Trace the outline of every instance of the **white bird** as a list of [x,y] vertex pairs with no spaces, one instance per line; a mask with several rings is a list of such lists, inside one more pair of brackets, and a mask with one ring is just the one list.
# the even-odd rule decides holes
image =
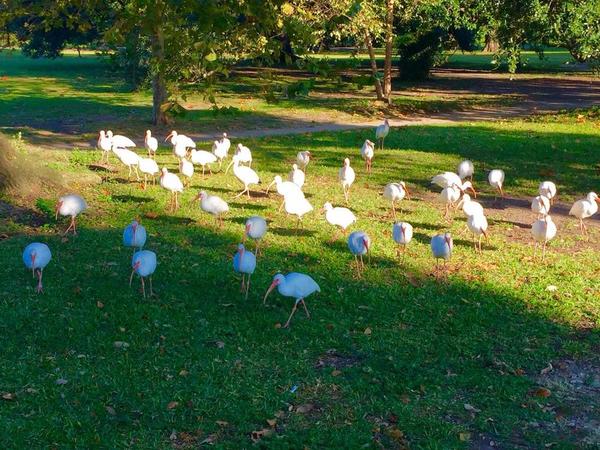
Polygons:
[[193,176],[194,172],[194,167],[193,163],[188,160],[185,157],[180,159],[179,164],[179,170],[180,174],[184,176],[184,185],[189,185]]
[[125,148],[136,147],[136,144],[129,138],[125,136],[121,135],[113,135],[112,131],[108,129],[107,133],[107,137],[110,139],[112,147]]
[[106,135],[104,130],[100,130],[98,139],[97,144],[97,148],[102,151],[101,163],[103,163],[106,156],[106,161],[108,164],[108,157],[112,147],[111,139]]
[[305,298],[316,292],[320,292],[320,287],[310,276],[300,273],[291,272],[286,275],[278,274],[274,276],[273,280],[264,297],[263,304],[265,304],[267,298],[273,289],[277,287],[279,293],[284,296],[291,297],[295,299],[294,305],[291,313],[286,323],[283,328],[287,328],[293,316],[297,309],[298,304],[302,304],[308,318],[311,318],[305,303]]
[[[234,155],[237,159],[240,164],[247,164],[251,168],[252,160],[252,154],[249,148],[245,146],[240,143],[238,143],[236,151]],[[226,174],[229,169],[233,163],[230,163],[226,170]]]
[[542,258],[544,260],[547,243],[555,237],[557,233],[557,228],[552,219],[550,215],[545,216],[545,217],[534,222],[531,229],[533,237],[535,241],[534,250],[534,258],[538,246],[541,242],[543,248],[542,253]]
[[351,166],[350,168],[350,160],[345,157],[343,167],[339,171],[338,177],[342,185],[346,203],[348,203],[349,199],[349,190],[355,179],[355,172]]
[[465,160],[461,162],[460,162],[457,168],[457,173],[461,180],[463,180],[466,178],[472,179],[474,171],[474,167],[473,163],[469,160]]
[[136,178],[139,182],[140,179],[138,170],[139,160],[139,156],[133,151],[126,149],[127,148],[115,147],[113,143],[112,149],[122,163],[129,169],[128,176],[128,180],[130,179],[133,167],[135,172]]
[[[323,207],[325,214],[326,221],[332,225],[341,229],[344,234],[349,226],[356,222],[357,219],[353,212],[350,209],[342,207],[336,207],[334,208],[330,202],[326,202]],[[336,239],[337,235],[337,231],[332,238],[332,242]]]
[[451,257],[453,248],[453,240],[451,234],[447,232],[443,234],[439,234],[432,237],[431,242],[431,247],[432,253],[436,261],[436,270],[438,267],[438,260],[443,258],[444,262],[444,266]]
[[75,194],[70,194],[59,198],[56,206],[55,215],[55,221],[60,213],[61,216],[70,216],[71,218],[70,224],[64,234],[67,234],[72,228],[74,236],[77,234],[76,227],[76,218],[79,214],[87,209],[87,204],[83,198]]
[[407,222],[398,222],[393,224],[392,229],[392,238],[399,246],[397,250],[397,255],[401,248],[403,253],[406,252],[406,247],[412,239],[413,235],[413,228],[411,224]]
[[173,212],[179,207],[178,200],[178,194],[183,192],[183,184],[177,175],[173,173],[169,173],[167,168],[164,167],[161,172],[160,183],[161,187],[171,192],[170,205]]
[[144,298],[146,298],[144,278],[148,277],[150,286],[150,296],[154,296],[152,285],[152,276],[155,271],[157,264],[157,258],[154,252],[147,250],[140,250],[142,251],[135,252],[132,258],[132,272],[130,278],[130,286],[131,286],[134,274],[137,273],[141,280],[142,289]]
[[297,229],[301,222],[302,217],[309,212],[313,210],[313,207],[307,199],[303,195],[297,195],[291,194],[284,197],[284,205],[285,211],[289,214],[296,215],[298,219],[297,224]]
[[248,237],[256,241],[255,253],[258,257],[259,251],[259,244],[266,233],[268,228],[267,222],[263,217],[259,216],[252,216],[248,218],[245,224],[245,232],[243,238],[244,243],[247,237]]
[[139,158],[138,166],[140,171],[144,176],[144,180],[143,189],[146,190],[147,180],[148,176],[152,177],[153,185],[155,182],[155,178],[160,171],[158,165],[154,159],[150,158]]
[[194,200],[200,200],[201,209],[206,212],[213,215],[218,222],[221,227],[223,224],[223,220],[222,215],[229,211],[229,206],[224,200],[217,196],[213,195],[209,195],[204,191],[200,191]]
[[397,183],[388,183],[384,188],[383,193],[383,197],[387,200],[391,202],[392,207],[392,211],[394,218],[396,217],[395,202],[403,200],[406,196],[410,201],[410,194],[406,185],[404,181],[401,181]]
[[222,136],[219,141],[221,145],[224,150],[226,155],[227,155],[229,150],[231,146],[231,141],[229,140],[226,132],[224,132],[223,131]]
[[305,182],[305,172],[299,169],[297,164],[293,164],[292,166],[292,170],[290,172],[288,176],[288,181],[290,181],[297,185],[300,188],[302,188]]
[[157,150],[158,148],[158,140],[154,137],[152,135],[151,130],[147,130],[145,136],[145,146],[148,152],[148,156],[151,158],[154,158]]
[[484,214],[476,214],[468,217],[467,222],[467,227],[475,237],[478,237],[478,242],[474,241],[475,249],[482,253],[482,246],[481,242],[483,237],[488,238],[487,230],[488,228],[488,223],[487,219]]
[[38,283],[36,290],[37,294],[43,292],[42,280],[43,270],[51,260],[52,256],[49,248],[45,243],[34,242],[27,245],[23,252],[22,258],[24,263],[27,268],[32,270],[33,277],[35,277],[37,271]]
[[[233,259],[233,267],[235,272],[242,274],[241,291],[245,293],[245,298],[247,301],[250,285],[250,279],[256,267],[256,256],[251,252],[246,250],[243,244],[239,244],[238,249]],[[245,280],[246,274],[248,277],[247,281]]]
[[550,213],[550,202],[549,198],[543,195],[540,195],[535,197],[532,201],[531,208],[532,212],[539,218],[546,216]]
[[437,175],[433,177],[431,183],[437,185],[442,188],[453,187],[458,188],[462,193],[470,189],[476,199],[477,194],[471,182],[469,181],[463,182],[459,176],[455,173],[451,172],[444,172],[444,173]]
[[300,187],[294,183],[290,181],[283,181],[281,177],[278,174],[271,183],[267,186],[266,193],[268,194],[270,187],[274,184],[276,185],[276,189],[278,194],[284,198],[280,207],[279,212],[284,207],[285,196],[296,195],[303,197],[305,196]]
[[598,212],[598,205],[600,202],[598,195],[594,192],[590,192],[586,197],[575,202],[572,206],[569,212],[569,215],[572,215],[579,219],[579,223],[580,229],[584,235],[588,235],[587,227],[584,223],[584,219],[588,218],[592,216]]
[[376,141],[381,143],[381,149],[383,150],[384,145],[384,141],[388,134],[390,130],[389,122],[387,118],[385,118],[383,123],[376,127],[375,132],[376,137]]
[[444,218],[448,218],[451,206],[455,206],[456,202],[460,199],[461,193],[460,189],[455,186],[450,186],[452,187],[447,187],[442,190],[439,196],[440,201],[445,204],[445,209]]
[[555,196],[556,196],[557,192],[557,188],[555,183],[550,181],[545,181],[539,184],[539,194],[544,196],[548,198],[550,200],[550,204],[553,204]]
[[367,233],[363,231],[354,231],[348,236],[347,243],[349,249],[351,254],[355,256],[356,267],[357,271],[357,275],[360,279],[362,272],[365,268],[363,257],[363,255],[368,254],[370,259],[370,254],[371,240]]
[[200,165],[202,168],[202,174],[204,177],[205,171],[206,166],[212,176],[212,171],[210,165],[211,164],[216,162],[218,158],[215,154],[203,150],[199,150],[191,149],[191,160],[193,164]]
[[463,194],[456,208],[462,207],[463,214],[468,218],[469,217],[478,214],[484,214],[484,210],[482,205],[476,201],[472,200],[469,194]]
[[173,152],[177,158],[184,158],[187,154],[188,149],[196,148],[196,144],[192,139],[187,136],[182,134],[178,134],[174,129],[166,138],[165,141],[170,141],[173,147]]
[[361,150],[361,157],[365,160],[366,168],[367,173],[371,173],[372,160],[374,155],[375,144],[371,141],[367,139],[363,144]]
[[145,244],[147,237],[147,233],[145,227],[140,224],[138,220],[134,220],[124,229],[123,236],[123,243],[125,247],[130,247],[141,250]]
[[216,159],[219,163],[219,169],[221,169],[223,160],[227,157],[230,144],[230,141],[227,139],[229,146],[226,147],[221,140],[214,140],[212,148],[212,152]]
[[250,197],[250,186],[255,184],[259,184],[260,180],[258,174],[254,170],[249,167],[241,166],[238,156],[234,155],[230,164],[233,165],[233,171],[234,175],[244,186],[244,190],[234,197],[235,198],[239,197],[245,193],[247,193],[249,199]]
[[298,152],[296,158],[296,162],[299,168],[305,172],[308,165],[312,157],[312,155],[310,151],[300,151],[302,152]]
[[503,170],[499,169],[495,169],[489,172],[488,179],[489,184],[499,192],[502,198],[504,198],[503,184],[505,179],[505,174]]

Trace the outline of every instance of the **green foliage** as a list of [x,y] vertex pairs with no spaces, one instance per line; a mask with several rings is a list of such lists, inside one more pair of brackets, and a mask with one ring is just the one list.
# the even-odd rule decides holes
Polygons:
[[403,80],[420,80],[425,79],[442,54],[444,38],[448,35],[442,30],[438,28],[428,32],[422,33],[410,33],[399,38],[400,42],[398,52],[400,58],[398,65],[400,72],[400,78]]
[[55,220],[55,205],[56,201],[46,198],[37,198],[35,201],[35,205],[36,209],[45,215],[47,220]]

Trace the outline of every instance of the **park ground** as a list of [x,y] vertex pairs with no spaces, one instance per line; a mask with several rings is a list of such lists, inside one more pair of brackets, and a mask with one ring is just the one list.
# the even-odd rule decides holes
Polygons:
[[[2,335],[0,429],[4,448],[199,448],[269,448],[578,449],[599,447],[600,341],[599,220],[590,220],[590,240],[581,237],[568,211],[570,202],[599,187],[600,113],[596,106],[599,82],[577,68],[570,69],[563,54],[554,55],[512,81],[503,73],[491,72],[485,55],[456,56],[427,83],[401,86],[393,107],[385,109],[371,101],[369,88],[358,89],[348,81],[317,80],[318,87],[304,98],[265,100],[265,75],[244,67],[221,87],[216,115],[203,97],[189,96],[190,112],[173,127],[198,138],[203,149],[222,130],[253,149],[254,166],[264,181],[251,198],[232,199],[240,187],[231,174],[195,175],[176,214],[166,211],[167,194],[155,185],[143,191],[113,159],[104,167],[92,145],[98,128],[110,128],[140,141],[150,113],[148,92],[132,92],[94,55],[35,62],[14,54],[0,54],[0,129],[8,138],[20,171],[11,189],[0,196],[0,324]],[[453,169],[465,157],[476,163],[475,184],[490,221],[490,239],[478,255],[459,215],[446,223],[429,180],[434,174]],[[356,229],[365,229],[375,240],[364,277],[357,278],[343,238],[331,243],[332,230],[318,211],[325,201],[344,203],[336,172],[347,155],[358,173],[349,204],[359,218]],[[297,151],[309,149],[316,157],[307,170],[306,196],[315,207],[297,232],[293,221],[277,211],[279,200],[263,191],[274,175],[287,173]],[[247,301],[243,300],[230,260],[241,238],[244,220],[253,213],[266,216],[271,229]],[[139,217],[150,233],[147,248],[157,252],[160,263],[153,281],[157,296],[143,300],[137,282],[128,287],[130,252],[121,246],[122,228],[134,217]],[[560,230],[543,262],[532,253],[529,202],[542,179],[554,179],[560,192],[553,214]],[[277,270],[307,272],[320,284],[322,293],[309,298],[310,320],[298,313],[289,330],[280,329],[291,308],[290,300],[272,294],[264,307],[261,298]],[[403,202],[399,217],[414,224],[416,238],[405,257],[398,258],[391,236],[392,213],[379,194],[386,183],[401,179],[410,186],[413,199]],[[59,193],[79,191],[90,203],[77,237],[61,237],[64,222],[54,220],[53,205]],[[45,293],[36,296],[31,275],[22,268],[21,251],[33,239],[49,243],[55,257],[45,272]],[[359,158],[359,147],[384,115],[405,126],[394,128],[374,160],[373,173],[367,176]],[[200,188],[228,199],[231,209],[221,229],[191,201]],[[455,235],[455,252],[445,271],[436,271],[428,249],[430,235],[449,230]],[[486,170],[504,168],[508,198],[500,201],[486,184]],[[162,147],[156,157],[161,165],[177,170],[170,148]],[[282,71],[274,82],[302,81],[305,74]],[[565,108],[579,110],[530,115]]]

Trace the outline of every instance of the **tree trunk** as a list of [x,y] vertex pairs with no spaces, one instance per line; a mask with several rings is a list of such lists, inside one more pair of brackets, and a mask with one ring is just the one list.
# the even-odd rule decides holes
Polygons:
[[394,0],[386,0],[386,12],[385,35],[385,51],[384,74],[383,93],[386,103],[391,104],[392,100],[391,98],[392,90],[392,78],[391,74],[392,68],[393,34],[394,3]]
[[368,31],[365,31],[365,41],[369,54],[372,75],[374,80],[375,90],[376,90],[377,100],[382,101],[384,100],[383,92],[381,83],[378,77],[378,71],[376,59],[371,37]]
[[485,45],[483,51],[486,52],[494,53],[498,52],[499,48],[499,44],[498,42],[492,34],[487,34],[485,40]]
[[160,24],[156,24],[152,38],[152,51],[156,67],[152,82],[153,94],[153,125],[166,125],[168,120],[163,106],[168,98],[166,83],[164,77],[164,38]]

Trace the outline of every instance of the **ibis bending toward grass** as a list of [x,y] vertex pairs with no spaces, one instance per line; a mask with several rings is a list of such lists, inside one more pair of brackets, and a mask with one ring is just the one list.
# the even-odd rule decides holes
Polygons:
[[135,152],[125,148],[115,147],[114,143],[112,149],[122,163],[129,168],[128,176],[128,180],[131,178],[132,168],[134,169],[137,181],[140,181],[138,169],[139,163],[139,156]]
[[[334,208],[330,202],[326,202],[323,207],[325,214],[326,221],[332,225],[341,229],[344,234],[349,226],[356,222],[356,217],[350,209],[342,207],[336,207]],[[335,241],[337,234],[337,229],[335,234],[333,236],[331,242]]]
[[295,299],[294,306],[288,319],[283,328],[287,328],[291,320],[297,309],[298,304],[302,304],[308,318],[311,318],[305,303],[305,298],[316,292],[320,292],[320,287],[310,276],[300,273],[291,272],[286,275],[278,274],[274,276],[273,280],[264,297],[263,304],[265,304],[267,298],[271,291],[277,287],[278,291],[282,296],[291,297]]
[[97,144],[97,148],[102,151],[102,155],[100,163],[104,163],[105,157],[108,164],[108,157],[112,147],[111,139],[107,137],[104,130],[100,130],[98,139]]
[[248,237],[256,241],[255,253],[258,257],[259,251],[259,245],[262,239],[266,233],[268,228],[267,222],[263,217],[259,216],[253,216],[248,218],[245,224],[245,232],[243,238],[244,243],[247,237]]
[[437,175],[433,177],[431,183],[437,185],[442,188],[448,188],[450,187],[459,189],[463,193],[468,190],[472,192],[475,198],[478,196],[473,186],[472,182],[469,181],[463,182],[458,175],[452,172],[444,172],[444,173]]
[[443,234],[439,234],[432,237],[430,244],[433,256],[436,260],[436,270],[438,267],[439,259],[444,259],[444,267],[447,261],[451,258],[453,247],[453,240],[451,234],[448,232]]
[[305,182],[305,172],[299,169],[297,164],[293,164],[292,169],[289,174],[288,177],[288,181],[290,181],[297,185],[300,188],[302,188]]
[[371,240],[369,236],[363,231],[355,231],[349,235],[347,243],[350,251],[354,256],[355,258],[357,270],[357,276],[360,277],[362,272],[365,267],[363,259],[363,255],[368,255],[371,244]]
[[413,235],[413,228],[411,224],[407,222],[398,222],[393,224],[392,229],[392,238],[399,246],[397,249],[397,255],[402,250],[403,255],[406,251],[406,247],[412,239]]
[[380,147],[383,151],[384,144],[384,141],[387,136],[389,133],[390,128],[388,119],[386,118],[383,123],[376,127],[375,131],[376,139],[377,142],[380,143]]
[[73,234],[77,235],[76,226],[76,218],[79,214],[87,209],[87,204],[83,198],[75,194],[70,194],[60,198],[57,203],[55,213],[55,220],[58,219],[58,215],[65,216],[70,216],[71,220],[69,226],[64,233],[66,235],[71,230],[73,230]]
[[123,235],[123,245],[127,247],[131,247],[135,249],[141,250],[145,244],[147,237],[147,233],[145,227],[140,224],[137,220],[133,220],[124,230]]
[[107,133],[107,137],[110,139],[112,147],[125,148],[131,148],[136,147],[136,144],[129,138],[125,136],[121,135],[113,135],[112,131],[108,129]]
[[354,169],[350,165],[350,160],[347,158],[344,159],[343,167],[339,171],[338,177],[342,185],[343,190],[345,199],[347,204],[349,201],[349,190],[355,179],[355,173]]
[[170,141],[173,147],[173,151],[174,155],[178,158],[184,158],[187,154],[188,149],[196,148],[195,142],[190,138],[185,135],[176,133],[178,132],[174,130],[166,137],[165,141]]
[[505,174],[503,170],[499,169],[495,169],[489,172],[488,179],[489,183],[494,189],[500,193],[501,198],[504,198],[503,186],[505,178]]
[[188,160],[184,157],[179,160],[179,171],[182,176],[185,177],[183,182],[184,186],[188,186],[190,183],[194,173],[194,167],[193,163]]
[[199,150],[191,149],[191,162],[196,165],[202,165],[202,177],[205,173],[205,168],[208,167],[209,172],[212,176],[212,171],[210,165],[216,162],[219,158],[214,154],[203,150]]
[[151,130],[147,130],[145,136],[145,148],[147,149],[149,158],[154,158],[156,154],[156,152],[158,148],[158,140],[154,137],[152,135]]
[[487,231],[488,227],[488,223],[487,219],[484,214],[476,214],[468,217],[467,222],[467,226],[469,230],[470,230],[474,237],[478,238],[478,242],[474,240],[474,245],[476,250],[480,253],[482,252],[482,237],[485,237],[487,242],[488,236]]
[[[212,148],[212,152],[214,156],[219,163],[219,169],[221,170],[223,160],[227,158],[229,148],[222,144],[221,140],[214,140]],[[228,138],[227,141],[229,142]]]
[[22,255],[25,266],[32,271],[33,276],[35,277],[37,272],[38,282],[36,292],[39,293],[43,292],[42,280],[43,270],[51,260],[52,256],[49,247],[43,243],[34,242],[28,245],[24,250]]
[[383,197],[387,200],[391,202],[392,208],[393,217],[396,218],[396,212],[395,205],[396,201],[400,201],[406,197],[410,200],[410,194],[408,190],[404,181],[401,181],[397,183],[388,183],[384,188],[383,193]]
[[138,166],[140,171],[144,176],[144,180],[143,189],[146,190],[147,184],[147,180],[148,176],[152,177],[153,184],[155,184],[155,178],[160,171],[158,165],[154,159],[150,158],[139,158]]
[[481,204],[471,199],[470,194],[463,194],[463,195],[458,204],[457,203],[457,208],[461,207],[464,214],[467,218],[474,215],[479,214],[484,214],[484,210]]
[[299,168],[305,172],[306,172],[307,167],[312,157],[312,155],[310,151],[302,151],[297,153],[296,161]]
[[[248,147],[243,145],[244,144],[238,143],[236,151],[234,156],[237,160],[239,164],[247,164],[250,168],[252,163],[252,155],[251,151]],[[226,174],[231,166],[232,166],[233,160],[226,169]]]
[[284,198],[279,209],[280,212],[283,208],[286,196],[299,196],[304,197],[304,194],[299,186],[294,183],[290,181],[283,181],[281,177],[278,174],[271,183],[267,187],[266,191],[267,195],[271,186],[275,184],[277,192],[280,195]]
[[584,219],[588,218],[592,216],[597,213],[599,208],[600,200],[598,196],[595,192],[590,192],[586,197],[575,202],[572,206],[569,212],[569,215],[572,215],[579,219],[579,226],[581,231],[584,235],[588,235],[587,227],[584,223]]
[[457,168],[457,173],[460,179],[463,180],[468,177],[471,181],[472,180],[474,172],[474,167],[473,163],[469,160],[465,160],[460,163],[459,164]]
[[[233,259],[233,267],[235,272],[242,274],[241,291],[245,293],[245,298],[247,301],[250,285],[251,276],[255,270],[256,266],[256,256],[251,252],[246,250],[243,244],[239,244],[238,249]],[[248,278],[246,279],[246,274]]]
[[455,185],[453,186],[447,187],[442,190],[439,197],[440,201],[444,203],[445,205],[444,219],[448,219],[449,214],[450,212],[450,208],[456,206],[456,202],[460,199],[461,193],[460,189]]
[[152,285],[152,277],[157,265],[157,258],[154,252],[147,250],[142,250],[134,253],[132,260],[132,272],[130,278],[130,286],[131,286],[134,274],[137,273],[141,280],[143,296],[146,299],[145,284],[144,278],[145,280],[146,276],[149,280],[150,290],[150,296],[154,296]]
[[554,199],[557,193],[557,188],[554,182],[550,181],[545,181],[539,184],[539,194],[546,197],[550,200],[550,201],[551,206],[554,202]]
[[365,161],[366,171],[369,175],[371,172],[372,161],[374,154],[375,144],[371,141],[367,139],[363,144],[361,151],[361,156]]
[[545,254],[547,243],[555,237],[557,233],[557,228],[551,216],[548,215],[534,222],[531,229],[533,237],[535,242],[534,247],[534,258],[536,253],[538,245],[541,244],[542,246],[542,261],[545,257]]
[[304,196],[304,194],[300,195],[296,194],[291,194],[284,197],[284,206],[286,213],[298,216],[297,217],[297,223],[296,230],[300,227],[302,217],[306,214],[313,210],[313,206],[310,203]]
[[233,171],[234,175],[244,186],[244,190],[233,198],[237,198],[241,196],[246,192],[249,199],[250,197],[250,185],[260,184],[260,180],[258,174],[254,170],[249,167],[240,165],[240,161],[237,155],[234,155],[230,164],[230,166],[233,165]]
[[229,211],[229,206],[224,200],[217,196],[212,195],[208,195],[205,191],[200,191],[194,200],[200,200],[200,205],[202,210],[214,216],[218,222],[221,227],[223,224],[223,220],[222,215]]
[[178,194],[183,192],[183,184],[177,175],[173,173],[169,173],[167,168],[163,167],[161,172],[160,183],[161,187],[167,190],[171,193],[171,196],[169,205],[172,211],[177,210],[179,206],[178,199]]
[[531,209],[538,219],[547,216],[550,212],[550,202],[549,198],[544,195],[538,195],[532,200]]

